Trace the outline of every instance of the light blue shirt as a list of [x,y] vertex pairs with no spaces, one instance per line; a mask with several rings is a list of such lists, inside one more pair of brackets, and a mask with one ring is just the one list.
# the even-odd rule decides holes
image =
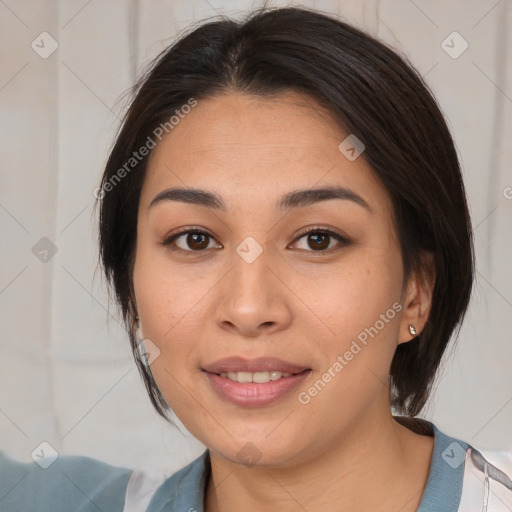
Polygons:
[[[130,502],[130,480],[135,473],[131,469],[113,466],[85,456],[61,456],[45,470],[36,463],[20,463],[0,453],[0,512],[12,512],[50,511],[55,512],[109,512],[138,510],[150,512],[204,512],[204,495],[210,472],[209,451],[205,450],[203,454],[162,482],[146,500],[143,507]],[[512,483],[507,475],[487,462],[479,453],[466,443],[446,435],[437,429],[432,423],[422,420],[434,437],[434,446],[428,478],[418,512],[458,512],[461,501],[465,469],[469,471],[469,464],[476,465],[472,473],[485,469],[486,476],[506,489],[512,489]],[[492,510],[475,503],[475,511]]]

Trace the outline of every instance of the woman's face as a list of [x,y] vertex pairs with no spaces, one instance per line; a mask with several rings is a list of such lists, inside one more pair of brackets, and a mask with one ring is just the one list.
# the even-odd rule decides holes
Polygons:
[[[350,150],[350,142],[338,147],[347,136],[312,100],[291,92],[279,98],[268,99],[232,92],[200,101],[153,150],[141,194],[138,217],[134,289],[143,335],[161,351],[150,368],[166,401],[190,432],[206,446],[232,461],[277,464],[306,461],[342,442],[389,414],[389,367],[398,342],[408,341],[401,311],[403,268],[389,197],[362,156]],[[326,198],[320,194],[299,195],[301,191],[330,188],[346,189],[345,198]],[[192,199],[191,189],[215,195],[222,202],[223,209]],[[156,196],[171,187],[190,192],[187,196],[173,195],[150,204]],[[177,232],[192,232],[178,236],[166,245],[162,244]],[[224,363],[220,360],[233,357],[242,359]]]

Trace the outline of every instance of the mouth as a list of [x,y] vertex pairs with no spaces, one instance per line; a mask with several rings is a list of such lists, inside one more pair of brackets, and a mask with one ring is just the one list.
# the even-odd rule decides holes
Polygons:
[[290,394],[292,390],[299,386],[312,371],[311,368],[272,358],[261,358],[253,360],[248,360],[238,357],[233,357],[218,361],[201,369],[213,391],[223,400],[242,407],[259,407],[271,404]]

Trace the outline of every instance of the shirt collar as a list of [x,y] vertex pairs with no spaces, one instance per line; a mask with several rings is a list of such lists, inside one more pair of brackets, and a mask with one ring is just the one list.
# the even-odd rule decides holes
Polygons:
[[430,425],[434,433],[434,445],[429,473],[424,492],[417,512],[437,512],[441,509],[445,512],[458,512],[461,498],[466,452],[470,445],[445,434],[430,422],[424,421]]

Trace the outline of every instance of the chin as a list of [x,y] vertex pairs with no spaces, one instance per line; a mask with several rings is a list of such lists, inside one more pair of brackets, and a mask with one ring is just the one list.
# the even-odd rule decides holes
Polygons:
[[248,467],[270,467],[287,466],[294,459],[298,456],[297,450],[297,446],[303,446],[303,443],[298,443],[294,446],[290,443],[283,444],[283,440],[270,440],[260,435],[252,438],[245,436],[244,439],[231,438],[224,446],[217,443],[207,444],[210,450],[219,454],[230,462]]

